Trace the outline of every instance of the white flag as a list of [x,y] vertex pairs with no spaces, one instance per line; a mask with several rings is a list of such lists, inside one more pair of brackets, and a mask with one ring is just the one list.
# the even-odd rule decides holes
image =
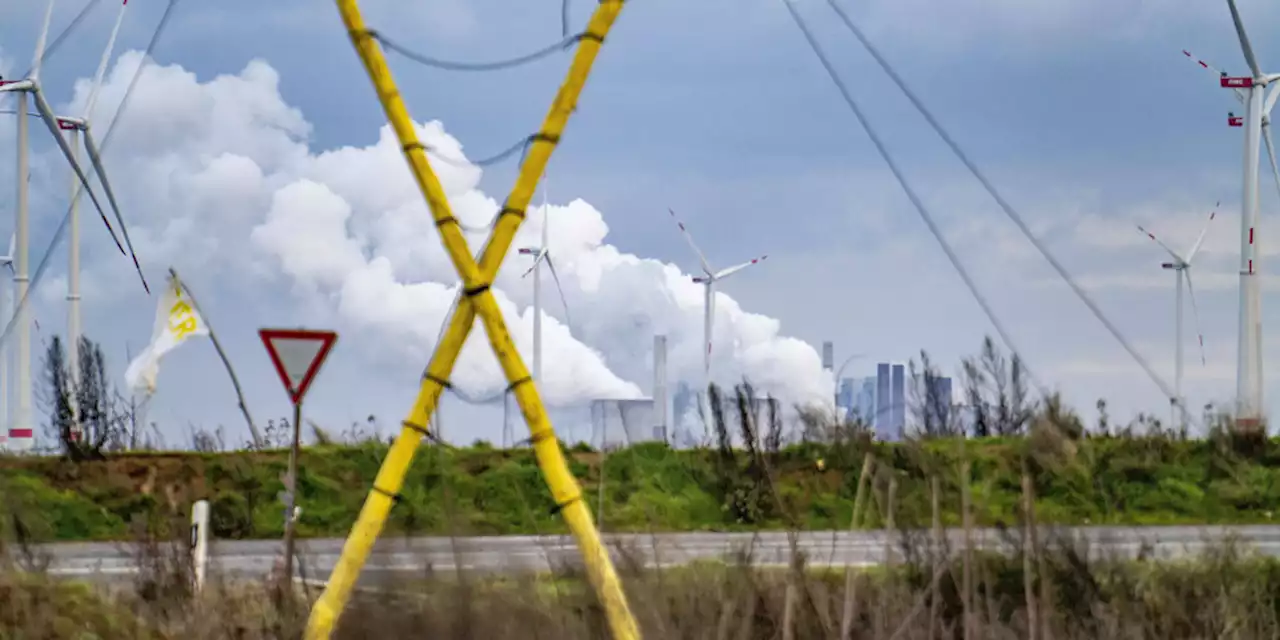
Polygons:
[[176,279],[171,277],[167,288],[160,297],[151,342],[129,365],[125,373],[126,383],[131,390],[151,395],[155,391],[160,359],[167,353],[190,337],[208,335],[209,329],[194,307]]

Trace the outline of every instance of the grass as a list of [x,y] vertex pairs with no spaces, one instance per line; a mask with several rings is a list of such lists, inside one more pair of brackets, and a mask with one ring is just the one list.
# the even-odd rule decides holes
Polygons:
[[[1051,400],[1030,412],[1002,411],[1005,437],[962,439],[933,434],[898,445],[873,444],[856,425],[828,425],[811,441],[782,447],[778,422],[771,416],[761,440],[744,412],[737,422],[746,448],[731,447],[732,403],[713,402],[717,446],[682,452],[651,443],[603,455],[580,446],[568,451],[573,471],[591,492],[606,465],[606,528],[614,531],[816,529],[848,528],[855,503],[862,506],[854,528],[892,529],[892,561],[872,569],[805,569],[805,556],[793,549],[790,567],[755,567],[749,562],[701,562],[680,568],[649,568],[623,548],[617,562],[633,611],[647,638],[838,638],[845,624],[860,638],[1029,638],[1033,640],[1230,637],[1245,640],[1280,636],[1280,561],[1251,555],[1229,540],[1199,557],[1173,562],[1099,556],[1052,524],[1266,522],[1280,499],[1275,484],[1280,442],[1217,428],[1202,441],[1161,430],[1085,433]],[[5,459],[0,476],[0,539],[26,553],[0,553],[0,596],[10,606],[0,618],[0,638],[122,637],[199,639],[299,638],[315,588],[280,592],[263,581],[225,584],[215,579],[198,595],[191,587],[184,514],[193,499],[210,499],[215,538],[277,537],[284,451],[192,454],[133,454],[73,462],[51,458]],[[602,608],[581,577],[568,567],[555,575],[494,577],[462,572],[432,573],[353,598],[342,618],[337,638],[608,638]],[[388,533],[485,534],[558,532],[562,529],[529,452],[478,445],[464,449],[425,445],[405,484]],[[303,535],[344,535],[386,450],[383,444],[313,446],[304,452],[300,484]],[[129,588],[105,592],[51,581],[42,575],[32,542],[90,538],[137,539],[141,573]],[[950,548],[930,528],[963,523],[958,506],[968,503],[974,525],[994,525],[1006,555]],[[736,408],[751,407],[749,390],[738,392]]]
[[[4,459],[0,471],[0,492],[9,509],[21,514],[34,539],[63,541],[124,539],[134,518],[157,520],[186,510],[197,498],[211,501],[213,533],[220,539],[272,538],[282,534],[282,509],[277,499],[288,457],[284,451],[261,452],[132,454],[79,464],[54,458]],[[1083,438],[1075,443],[1072,455],[1034,474],[1041,521],[1056,524],[1229,524],[1270,522],[1280,510],[1280,446],[1271,441],[1261,455],[1240,457],[1213,440],[1182,440],[1155,436]],[[388,531],[427,534],[521,534],[563,531],[530,451],[477,446],[457,449],[426,446],[411,469]],[[782,529],[787,519],[768,509],[753,514],[736,507],[715,450],[676,451],[659,444],[643,444],[607,456],[605,526],[614,532]],[[802,529],[836,529],[848,526],[864,445],[800,444],[767,454],[779,495]],[[385,445],[308,447],[301,456],[302,536],[345,536],[385,453]],[[968,442],[977,524],[995,525],[1015,520],[1019,496],[1020,440],[993,438]],[[928,494],[918,446],[874,445],[876,459],[896,469],[902,498],[898,519],[920,523],[928,517]],[[601,455],[580,448],[570,452],[573,470],[591,494],[598,483]],[[922,445],[932,467],[956,468],[959,451],[954,442],[940,441]],[[956,474],[943,474],[943,523],[959,525]]]

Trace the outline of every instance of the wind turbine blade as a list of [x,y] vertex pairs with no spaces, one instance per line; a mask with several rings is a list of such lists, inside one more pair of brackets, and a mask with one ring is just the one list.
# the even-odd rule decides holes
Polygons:
[[708,275],[714,275],[711,267],[703,254],[697,246],[692,237],[683,223],[675,213],[673,209],[668,208],[669,213],[679,228],[682,234],[699,259],[703,270]]
[[1192,283],[1191,269],[1184,270],[1187,280],[1187,284],[1189,296],[1193,309],[1193,318],[1195,323],[1201,357],[1203,366],[1207,364],[1204,349],[1203,333],[1201,328],[1197,304],[1194,292],[1194,287]]
[[[1219,78],[1228,76],[1229,74],[1195,56],[1185,49],[1181,51],[1185,56],[1197,63],[1200,67],[1215,73]],[[1233,92],[1239,101],[1243,103],[1246,97],[1243,91],[1238,88],[1233,88]]]
[[533,272],[546,255],[546,250],[542,249],[537,251],[532,265],[523,273],[521,277],[526,277]]
[[16,233],[12,234],[8,246],[8,251],[6,257],[11,261],[14,259],[16,247]]
[[1215,206],[1204,226],[1201,233],[1194,244],[1191,248],[1186,257],[1186,260],[1189,264],[1200,249],[1205,238],[1210,224],[1216,216],[1216,208],[1220,205],[1219,201]]
[[96,144],[90,130],[86,127],[82,132],[85,146],[98,178],[108,199],[130,255],[146,292],[150,293],[149,286],[141,268],[135,251],[128,233],[127,226],[121,214],[107,175]]
[[549,219],[549,212],[545,171],[543,177],[542,200],[542,207],[543,222],[541,232],[541,246],[544,250],[548,247]]
[[1177,261],[1182,262],[1183,260],[1181,256],[1180,256],[1164,243],[1153,234],[1147,230],[1141,225],[1136,225],[1139,231],[1140,231],[1146,235],[1155,242],[1167,252]]
[[90,118],[97,99],[110,58],[122,24],[127,5],[127,0],[123,0],[114,25],[106,45],[93,81],[83,116],[87,122]]
[[1263,138],[1266,144],[1269,159],[1277,189],[1280,193],[1280,168],[1278,168],[1273,141],[1270,132],[1270,127],[1264,127],[1264,134]]
[[566,323],[572,330],[572,323],[566,298],[553,261],[548,252],[546,260],[554,281],[565,311],[566,319]]
[[48,33],[51,23],[55,0],[49,0],[42,28],[37,40],[32,70],[28,77],[29,79],[34,81],[38,79],[45,51]]
[[1280,91],[1279,91],[1273,87],[1266,98],[1262,113],[1267,117],[1264,117],[1264,126],[1269,126],[1269,115],[1277,102],[1277,98],[1280,98]]
[[767,259],[767,254],[758,258],[750,260],[750,261],[729,267],[715,274],[714,277],[717,280],[725,278],[748,267],[759,263]]
[[36,107],[62,152],[80,181],[82,190],[87,193],[119,250],[124,255],[125,250],[115,233],[96,195],[89,185],[89,180],[62,134],[52,110],[38,87],[31,92]]
[[1242,20],[1236,5],[1235,0],[1227,0],[1232,17],[1240,42],[1245,59],[1255,78],[1262,76],[1253,50],[1243,25]]

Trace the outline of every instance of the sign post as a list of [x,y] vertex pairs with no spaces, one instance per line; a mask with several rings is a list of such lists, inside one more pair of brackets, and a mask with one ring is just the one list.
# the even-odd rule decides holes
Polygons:
[[337,339],[337,334],[332,331],[297,329],[260,329],[259,334],[283,383],[293,405],[293,434],[287,474],[284,479],[285,490],[282,496],[285,508],[285,532],[284,585],[292,584],[293,573],[295,526],[298,512],[297,503],[297,468],[300,446],[300,430],[302,401],[316,375]]

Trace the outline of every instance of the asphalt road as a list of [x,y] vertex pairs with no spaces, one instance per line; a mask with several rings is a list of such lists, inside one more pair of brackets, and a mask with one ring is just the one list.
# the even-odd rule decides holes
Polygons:
[[[576,547],[568,536],[449,537],[385,538],[378,542],[362,575],[361,584],[371,585],[391,580],[461,569],[476,572],[540,572],[581,564]],[[1145,549],[1150,556],[1170,558],[1199,553],[1206,547],[1232,539],[1265,555],[1280,556],[1280,525],[1229,527],[1095,527],[1047,530],[1042,535],[1060,536],[1089,551],[1092,557],[1133,557]],[[646,566],[672,566],[696,560],[731,560],[746,552],[756,565],[786,565],[792,541],[786,532],[759,533],[697,533],[605,535],[612,552],[619,562],[644,562]],[[47,570],[53,575],[109,582],[132,579],[139,565],[136,548],[127,543],[63,543],[35,547],[34,556],[48,560]],[[884,532],[824,532],[798,532],[794,541],[812,566],[874,565],[883,562],[886,553]],[[251,579],[267,576],[283,549],[278,540],[249,541],[210,541],[209,575],[233,579]],[[301,540],[300,551],[308,578],[324,580],[331,572],[341,552],[343,539]],[[992,529],[975,530],[975,542],[988,549],[1010,549],[1004,535]],[[953,549],[962,548],[962,532],[954,529],[946,532]],[[891,552],[900,557],[902,546],[895,544]]]

